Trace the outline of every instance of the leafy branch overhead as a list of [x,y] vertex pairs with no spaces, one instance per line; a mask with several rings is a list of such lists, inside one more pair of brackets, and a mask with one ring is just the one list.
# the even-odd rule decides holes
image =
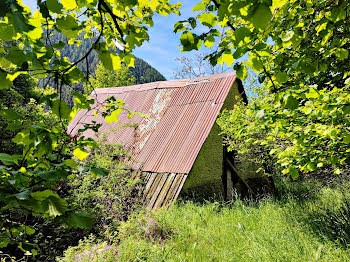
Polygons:
[[[0,91],[13,90],[13,82],[21,75],[25,75],[35,80],[48,79],[44,89],[52,79],[56,93],[44,93],[37,99],[37,103],[45,103],[53,123],[48,126],[43,122],[23,129],[12,139],[22,150],[22,154],[0,153],[0,193],[1,197],[0,204],[0,248],[15,245],[24,252],[35,255],[37,251],[37,245],[26,241],[26,237],[35,232],[34,228],[26,225],[22,216],[41,216],[72,227],[87,228],[93,221],[90,215],[73,211],[78,208],[62,198],[58,185],[60,181],[70,179],[81,173],[78,168],[80,163],[97,145],[95,141],[81,137],[70,137],[66,132],[66,126],[79,109],[90,109],[97,101],[78,93],[73,93],[75,106],[72,110],[63,100],[63,85],[85,82],[88,77],[80,69],[84,63],[88,69],[88,56],[92,51],[96,51],[105,68],[111,70],[121,69],[122,63],[129,67],[133,67],[135,58],[130,52],[149,38],[148,31],[153,25],[154,14],[166,15],[179,12],[180,4],[171,4],[167,1],[155,1],[65,0],[37,0],[38,10],[32,14],[30,9],[19,1],[5,0],[0,2]],[[78,36],[96,39],[91,47],[74,62],[60,53],[65,46],[79,45]],[[110,122],[117,121],[121,109],[131,116],[134,112],[130,111],[124,103],[119,103],[107,108],[106,119]],[[24,115],[18,113],[9,106],[0,107],[0,115],[8,121],[15,121],[23,124],[26,120]],[[94,174],[105,175],[108,171],[92,165],[85,166]],[[55,41],[54,35],[58,32],[64,35],[68,41]],[[88,127],[97,132],[98,126]],[[115,42],[120,47],[117,53]],[[21,215],[11,216],[16,213]]]
[[[264,162],[273,163],[281,173],[296,178],[301,173],[318,172],[329,168],[337,175],[350,163],[349,139],[350,73],[348,63],[350,46],[349,29],[350,2],[346,1],[337,1],[323,0],[319,1],[307,0],[300,1],[292,0],[255,1],[251,0],[234,1],[216,0],[210,1],[204,0],[194,5],[193,10],[196,15],[186,20],[177,22],[174,27],[174,31],[181,34],[180,38],[183,51],[198,50],[203,46],[210,47],[215,43],[219,47],[207,57],[212,65],[225,63],[235,69],[238,78],[245,80],[249,71],[254,70],[267,95],[257,97],[253,95],[249,107],[237,107],[231,112],[225,112],[219,121],[231,150],[236,150],[241,153],[250,154]],[[196,34],[199,23],[203,25],[207,31]]]

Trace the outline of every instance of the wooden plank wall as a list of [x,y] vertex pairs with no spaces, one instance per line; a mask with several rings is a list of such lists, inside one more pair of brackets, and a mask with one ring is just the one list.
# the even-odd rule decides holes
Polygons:
[[143,172],[137,171],[139,172],[135,172],[132,178],[140,178],[144,180],[145,184],[143,192],[143,197],[144,205],[148,208],[153,209],[157,209],[164,206],[168,206],[172,204],[177,198],[188,175],[179,173],[159,173]]

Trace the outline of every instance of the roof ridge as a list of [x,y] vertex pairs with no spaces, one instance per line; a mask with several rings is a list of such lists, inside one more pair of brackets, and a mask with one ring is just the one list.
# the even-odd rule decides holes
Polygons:
[[[112,93],[116,94],[128,92],[145,91],[155,89],[178,88],[183,87],[187,85],[196,84],[204,82],[210,82],[217,79],[222,78],[233,76],[237,76],[235,71],[231,71],[227,72],[214,74],[208,76],[204,76],[192,78],[181,79],[177,79],[161,81],[157,81],[153,82],[134,85],[129,86],[111,87],[94,89],[95,94],[107,94]],[[90,96],[93,94],[91,92]]]

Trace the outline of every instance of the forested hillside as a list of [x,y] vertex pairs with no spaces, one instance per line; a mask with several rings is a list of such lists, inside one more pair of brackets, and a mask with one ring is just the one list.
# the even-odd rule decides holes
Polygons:
[[[54,45],[59,49],[62,56],[68,57],[70,61],[76,61],[83,57],[86,53],[91,47],[96,40],[96,36],[89,38],[84,38],[84,34],[81,34],[77,39],[72,42],[75,44],[65,45],[62,43],[68,43],[69,39],[63,35],[65,34],[55,32],[50,38],[50,42]],[[130,67],[129,69],[131,73],[135,78],[135,84],[139,84],[152,82],[157,81],[162,81],[166,80],[164,76],[151,66],[145,61],[139,58],[135,57],[134,67]],[[84,74],[94,74],[98,64],[100,61],[97,52],[93,50],[88,56],[78,67]],[[83,83],[79,82],[80,83],[75,83],[68,86],[66,84],[63,88],[63,98],[71,107],[73,104],[71,96],[71,92],[76,91],[82,93],[84,92]],[[39,79],[39,87],[44,87],[47,81],[46,79]],[[53,85],[53,79],[49,81],[49,84]],[[110,49],[111,52],[118,52],[111,48]]]

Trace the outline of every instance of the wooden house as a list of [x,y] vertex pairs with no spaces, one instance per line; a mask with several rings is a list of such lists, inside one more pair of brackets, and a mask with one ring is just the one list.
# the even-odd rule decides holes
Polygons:
[[[197,78],[156,82],[132,86],[97,89],[90,95],[95,99],[95,104],[90,111],[86,110],[79,111],[68,127],[69,134],[75,136],[84,124],[90,124],[94,121],[101,124],[98,135],[89,129],[81,134],[95,139],[105,133],[108,143],[121,143],[125,150],[132,155],[135,160],[130,166],[134,173],[141,176],[145,181],[144,193],[145,204],[150,208],[155,209],[172,203],[180,195],[187,195],[192,194],[209,197],[215,194],[229,198],[234,187],[238,185],[249,188],[249,180],[264,176],[255,172],[256,168],[249,164],[245,166],[245,170],[235,164],[231,154],[227,153],[223,145],[223,138],[219,135],[220,131],[216,121],[219,112],[225,108],[232,109],[238,99],[242,99],[247,102],[242,84],[236,77],[235,72],[229,72]],[[118,123],[108,124],[101,115],[94,116],[94,111],[102,108],[106,99],[111,96],[122,100],[127,104],[126,109],[146,114],[148,117],[135,116],[129,119],[126,111],[120,114]],[[263,184],[269,186],[268,179],[262,178]]]

